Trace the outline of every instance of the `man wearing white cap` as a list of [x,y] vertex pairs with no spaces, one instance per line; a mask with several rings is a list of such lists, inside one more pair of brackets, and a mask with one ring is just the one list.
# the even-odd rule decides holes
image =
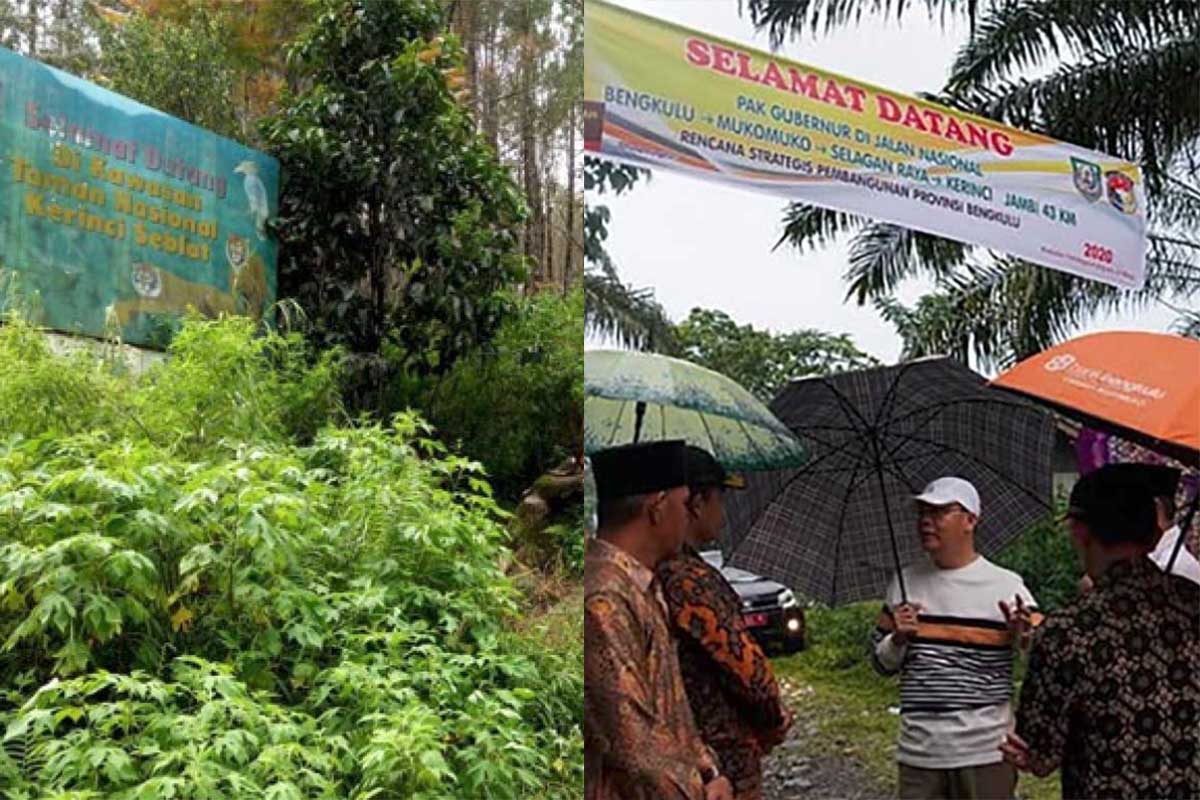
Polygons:
[[930,558],[904,568],[903,581],[908,598],[902,598],[899,581],[893,577],[873,638],[872,662],[880,674],[901,676],[901,714],[897,753],[900,798],[1012,798],[1017,775],[997,751],[1011,725],[1012,668],[1015,648],[1027,649],[1031,628],[1041,620],[1032,597],[1019,575],[993,564],[974,550],[974,532],[982,511],[978,492],[970,482],[956,477],[943,477],[930,483],[916,499],[920,545]]

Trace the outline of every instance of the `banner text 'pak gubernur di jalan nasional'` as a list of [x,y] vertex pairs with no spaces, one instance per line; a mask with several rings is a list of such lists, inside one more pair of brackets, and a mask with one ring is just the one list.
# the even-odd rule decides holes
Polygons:
[[815,205],[863,215],[1018,256],[1033,262],[1121,287],[1141,287],[1145,276],[1145,198],[1139,169],[1131,163],[767,54],[595,0],[586,3],[585,72],[585,148],[606,156],[641,165],[674,170]]
[[276,159],[0,47],[0,274],[6,277],[0,304],[20,302],[38,323],[57,330],[95,336],[111,334],[115,324],[126,342],[161,347],[175,322],[190,307],[209,317],[228,312],[260,317],[275,300],[277,247],[265,224],[278,205],[279,166]]

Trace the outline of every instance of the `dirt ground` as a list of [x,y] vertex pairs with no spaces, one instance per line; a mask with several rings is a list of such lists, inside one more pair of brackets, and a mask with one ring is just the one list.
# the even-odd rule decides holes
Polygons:
[[880,784],[854,757],[838,753],[839,742],[821,742],[814,720],[804,718],[804,709],[812,707],[802,702],[790,704],[797,715],[788,739],[773,751],[764,765],[764,800],[790,800],[826,798],[836,798],[840,800],[872,800],[896,797],[893,786]]

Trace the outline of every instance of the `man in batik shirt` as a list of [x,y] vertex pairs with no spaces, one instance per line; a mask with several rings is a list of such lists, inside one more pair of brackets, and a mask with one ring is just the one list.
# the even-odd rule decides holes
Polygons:
[[697,549],[716,541],[721,529],[723,489],[742,487],[741,480],[727,474],[713,456],[700,448],[688,447],[689,496],[688,505],[690,524],[682,553],[659,564],[657,572],[663,588],[678,649],[684,684],[702,738],[717,756],[721,769],[732,781],[737,800],[759,800],[762,796],[762,759],[785,735],[790,722],[769,662],[742,621],[739,598],[720,572],[699,556]]
[[1200,751],[1197,738],[1200,704],[1200,586],[1178,575],[1167,574],[1147,556],[1157,536],[1153,495],[1148,485],[1125,472],[1107,466],[1082,478],[1072,492],[1067,516],[1073,542],[1095,587],[1046,620],[1035,643],[1018,710],[1016,730],[1001,749],[1015,767],[1043,776],[1061,767],[1063,798],[1194,798],[1200,796]]
[[667,628],[665,605],[653,569],[665,558],[680,550],[687,523],[687,466],[685,445],[679,441],[635,445],[602,451],[591,457],[597,492],[599,529],[585,556],[585,696],[584,700],[585,798],[589,800],[732,800],[732,787],[697,732],[683,686],[673,640]]

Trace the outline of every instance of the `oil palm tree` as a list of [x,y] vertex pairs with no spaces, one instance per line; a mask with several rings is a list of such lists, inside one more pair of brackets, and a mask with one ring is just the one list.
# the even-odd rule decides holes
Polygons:
[[[960,328],[952,334],[941,328],[930,335],[966,343],[983,365],[1003,366],[1066,337],[1075,327],[1100,311],[1137,308],[1159,299],[1188,300],[1200,289],[1200,110],[1195,89],[1200,83],[1200,5],[1191,0],[992,0],[924,0],[927,13],[968,18],[971,37],[958,53],[943,90],[928,99],[1140,163],[1146,180],[1150,229],[1146,285],[1139,291],[1125,291],[960,243],[844,213],[794,203],[786,209],[781,241],[804,250],[838,237],[851,236],[847,294],[861,304],[889,297],[901,282],[916,275],[933,276],[939,285],[937,305],[955,309]],[[767,30],[775,48],[786,39],[833,29],[869,16],[901,16],[920,4],[899,0],[745,0],[744,10],[759,30]],[[1048,70],[1041,78],[1022,77],[1034,70]]]
[[[619,277],[616,266],[604,246],[611,217],[609,208],[593,203],[588,203],[584,218],[585,240],[585,325],[588,332],[614,339],[624,346],[636,349],[669,352],[674,350],[674,328],[661,305],[656,301],[652,290],[628,286]],[[627,191],[640,179],[649,175],[649,171],[601,159],[585,158],[585,190],[592,199],[607,192],[619,195]]]
[[632,287],[622,282],[609,260],[601,267],[587,266],[584,276],[585,310],[585,325],[588,332],[615,340],[625,347],[660,352],[673,352],[674,330],[671,322],[650,289]]

